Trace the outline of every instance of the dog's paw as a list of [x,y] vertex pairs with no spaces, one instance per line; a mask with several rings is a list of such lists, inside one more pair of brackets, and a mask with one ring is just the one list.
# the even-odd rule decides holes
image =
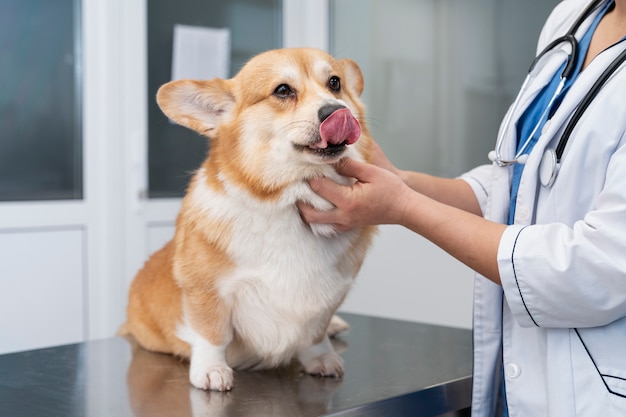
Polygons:
[[327,335],[332,338],[345,331],[349,330],[349,324],[344,320],[337,315],[333,315],[329,324],[327,328]]
[[328,377],[342,377],[344,373],[343,360],[338,354],[334,352],[329,352],[314,358],[304,365],[306,373],[313,375]]
[[190,369],[190,382],[194,387],[205,390],[220,391],[230,391],[233,387],[233,371],[230,367],[223,365],[216,365],[218,366],[213,366],[207,369],[196,369],[192,366]]

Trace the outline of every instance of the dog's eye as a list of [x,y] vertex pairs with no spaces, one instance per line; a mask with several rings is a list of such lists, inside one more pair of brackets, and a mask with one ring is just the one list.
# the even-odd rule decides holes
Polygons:
[[285,84],[281,84],[274,90],[273,95],[279,98],[287,98],[292,96],[296,94],[295,93],[294,91],[289,85]]
[[331,90],[336,91],[340,91],[341,89],[341,85],[340,78],[336,76],[332,76],[329,80],[328,82],[328,86]]

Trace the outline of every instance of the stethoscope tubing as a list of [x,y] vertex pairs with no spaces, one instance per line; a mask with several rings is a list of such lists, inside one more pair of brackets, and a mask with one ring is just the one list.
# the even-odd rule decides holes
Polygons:
[[626,49],[617,56],[589,89],[589,93],[584,96],[565,128],[556,148],[556,158],[557,162],[560,162],[562,156],[570,136],[583,114],[608,80],[623,64],[626,60]]
[[575,68],[575,66],[571,66],[571,62],[575,60],[575,55],[568,55],[566,67],[564,69],[556,89],[531,132],[521,146],[516,152],[512,159],[504,159],[502,156],[502,148],[504,144],[504,137],[511,125],[512,119],[517,113],[522,95],[526,90],[538,59],[544,56],[561,43],[566,42],[570,43],[572,47],[572,51],[576,50],[575,42],[571,42],[572,37],[567,36],[559,38],[550,44],[550,48],[543,51],[533,62],[529,70],[529,74],[525,79],[515,100],[503,123],[503,128],[498,136],[495,149],[489,155],[489,159],[497,163],[498,166],[503,167],[509,166],[518,163],[524,163],[528,157],[525,153],[530,144],[531,140],[537,132],[540,126],[550,111],[554,103],[564,88],[568,76],[571,76],[571,72],[570,67]]
[[[575,34],[584,21],[606,0],[593,0],[574,23],[566,34],[549,43],[537,56],[530,65],[529,74],[526,78],[515,101],[504,122],[503,127],[496,142],[496,148],[489,153],[489,158],[499,166],[504,167],[519,163],[525,163],[527,158],[524,153],[529,145],[543,119],[562,90],[566,80],[572,76],[576,68],[577,59],[579,52],[579,45]],[[502,159],[501,152],[505,135],[510,126],[511,120],[518,107],[521,95],[525,88],[536,65],[547,53],[563,43],[567,43],[572,47],[561,75],[561,79],[554,94],[529,137],[511,160]],[[557,145],[556,150],[552,149],[545,150],[551,155],[544,155],[540,169],[543,185],[549,187],[553,184],[560,167],[560,162],[572,132],[588,107],[611,76],[626,60],[626,49],[607,67],[585,95],[571,117]],[[551,166],[551,170],[545,169],[544,162]]]
[[576,68],[576,63],[579,52],[579,45],[573,33],[581,23],[577,23],[577,25],[572,27],[567,34],[556,39],[544,48],[535,58],[531,64],[528,73],[531,73],[539,60],[547,53],[563,43],[568,43],[571,47],[570,57],[567,61],[565,68],[563,69],[561,77],[568,80],[573,74]]

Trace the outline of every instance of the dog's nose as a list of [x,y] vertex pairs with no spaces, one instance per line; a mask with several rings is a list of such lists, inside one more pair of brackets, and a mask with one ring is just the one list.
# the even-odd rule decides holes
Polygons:
[[318,113],[319,121],[322,122],[328,118],[331,114],[338,110],[345,108],[345,106],[337,104],[333,104],[331,105],[325,105],[321,107],[318,111]]

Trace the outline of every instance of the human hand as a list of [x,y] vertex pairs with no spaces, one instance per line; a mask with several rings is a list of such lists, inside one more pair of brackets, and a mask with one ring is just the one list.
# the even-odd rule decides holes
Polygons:
[[408,193],[412,193],[399,176],[387,169],[350,159],[345,159],[336,164],[336,170],[340,175],[355,178],[356,182],[350,186],[340,185],[327,178],[315,178],[308,181],[314,192],[334,205],[333,209],[326,211],[320,211],[305,203],[299,202],[298,207],[304,220],[310,224],[331,224],[337,232],[345,231],[364,226],[382,224],[401,224],[408,200]]

